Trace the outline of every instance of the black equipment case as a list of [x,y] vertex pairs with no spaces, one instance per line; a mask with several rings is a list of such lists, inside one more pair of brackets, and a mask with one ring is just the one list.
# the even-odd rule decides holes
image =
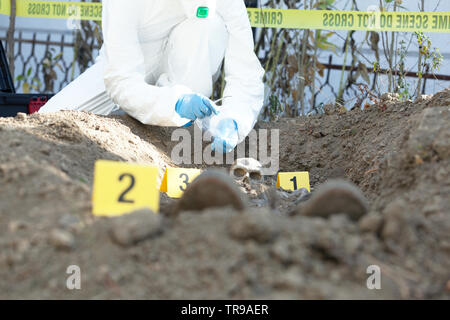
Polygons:
[[4,48],[2,43],[0,40],[0,117],[15,117],[19,112],[22,113],[31,114],[38,111],[53,95],[47,94],[17,94],[15,90],[13,80],[9,68]]

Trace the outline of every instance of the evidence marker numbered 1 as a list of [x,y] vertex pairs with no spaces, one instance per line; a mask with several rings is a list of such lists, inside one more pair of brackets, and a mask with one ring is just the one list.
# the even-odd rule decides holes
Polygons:
[[113,161],[100,160],[95,163],[94,176],[93,193],[92,198],[93,214],[97,216],[104,216],[111,217],[118,216],[140,209],[146,208],[150,209],[155,213],[159,211],[159,198],[158,181],[159,169],[156,167]]
[[174,198],[180,198],[186,190],[189,185],[202,171],[198,169],[174,168],[167,168],[162,181],[160,189],[161,192],[165,192],[169,197]]
[[304,188],[310,192],[310,181],[308,172],[279,172],[277,179],[277,188],[281,188],[288,191],[295,191]]

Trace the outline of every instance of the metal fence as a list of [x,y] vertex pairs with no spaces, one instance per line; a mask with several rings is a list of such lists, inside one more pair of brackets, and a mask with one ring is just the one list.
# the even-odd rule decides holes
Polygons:
[[[14,78],[17,91],[22,92],[56,93],[60,90],[93,64],[100,48],[101,38],[98,34],[99,29],[95,30],[96,26],[91,23],[84,23],[81,30],[71,31],[40,30],[20,29],[16,30],[14,35],[15,47],[14,55],[15,67],[15,73]],[[333,63],[333,54],[321,59],[326,61],[319,61],[324,68],[322,76],[318,77],[314,90],[309,86],[309,95],[311,103],[308,109],[318,111],[317,107],[323,103],[333,103],[338,96],[337,89],[332,82],[333,78],[339,77],[344,69],[347,77],[351,78],[351,74],[358,72],[357,68],[350,65],[344,66]],[[361,102],[361,83],[355,82],[345,86],[344,100],[354,103]],[[450,76],[426,74],[424,76],[423,93],[431,91],[427,87],[429,81],[450,81]],[[371,84],[365,83],[365,87],[373,90],[377,81],[386,74],[388,70],[378,70],[378,73],[373,73],[371,77]],[[6,41],[7,29],[0,29],[0,40]],[[410,71],[405,75],[412,78],[417,76],[414,71]],[[283,87],[282,82],[287,80],[281,74],[278,86]],[[269,111],[271,102],[269,101],[264,111]],[[369,73],[373,72],[372,67],[366,67]],[[438,90],[445,87],[440,84]],[[260,57],[262,60],[264,65],[264,57]],[[289,104],[288,100],[282,103]]]
[[[30,91],[44,93],[56,93],[73,80],[91,65],[93,64],[98,53],[100,46],[91,39],[88,41],[83,41],[78,31],[67,31],[19,29],[15,31],[14,40],[14,78],[17,92]],[[0,40],[6,41],[7,29],[0,29]]]

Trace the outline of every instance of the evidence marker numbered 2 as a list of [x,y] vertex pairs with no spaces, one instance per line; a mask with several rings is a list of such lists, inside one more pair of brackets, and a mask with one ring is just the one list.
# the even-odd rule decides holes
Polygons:
[[155,213],[159,211],[159,196],[158,181],[159,169],[156,167],[134,164],[112,161],[100,160],[95,163],[93,191],[92,198],[93,214],[97,216],[106,216],[110,217],[119,216],[137,210],[145,208],[151,209]]

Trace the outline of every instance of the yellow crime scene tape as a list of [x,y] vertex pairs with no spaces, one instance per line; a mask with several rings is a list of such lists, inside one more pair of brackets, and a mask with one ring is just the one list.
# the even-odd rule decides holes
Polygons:
[[[72,19],[101,21],[102,15],[102,3],[75,2],[47,1],[23,0],[17,0],[16,5],[16,16],[19,17],[48,18]],[[10,0],[0,0],[0,14],[10,15],[11,11],[11,7]]]
[[325,10],[299,10],[289,9],[285,10],[271,9],[248,9],[250,21],[253,27],[285,28],[290,29],[313,29],[338,30],[390,31],[405,32],[417,32],[415,31],[447,33],[450,32],[450,12],[428,13],[430,12],[375,12],[347,11]]
[[[418,31],[446,33],[450,33],[450,12],[376,12],[321,10],[273,9],[247,8],[252,27],[298,29],[350,30],[381,31],[414,32]],[[102,13],[102,3],[71,2],[24,0],[17,0],[16,11],[16,16],[23,17],[73,19],[101,21]],[[10,0],[0,0],[0,14],[9,15],[11,10]]]

